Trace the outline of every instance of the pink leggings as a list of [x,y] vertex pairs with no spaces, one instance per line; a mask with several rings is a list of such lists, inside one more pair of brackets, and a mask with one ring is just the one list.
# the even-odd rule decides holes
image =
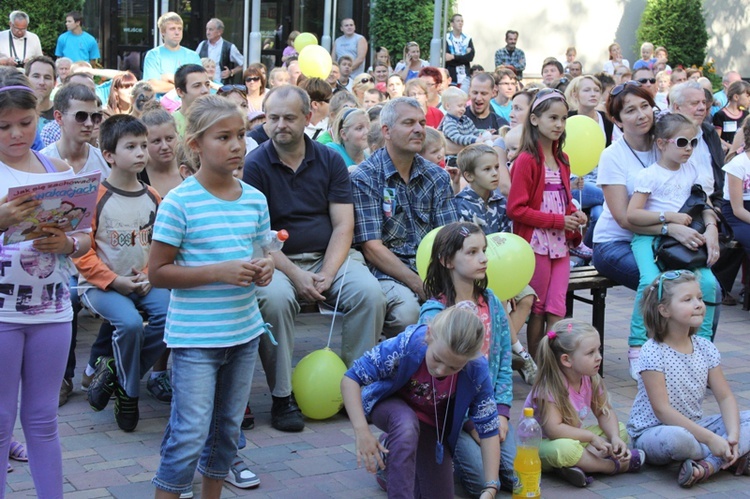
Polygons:
[[566,316],[566,296],[570,273],[570,261],[569,256],[556,259],[551,259],[546,255],[535,254],[536,266],[530,284],[538,296],[532,308],[532,314],[550,314],[562,317]]
[[22,384],[20,416],[29,457],[29,464],[38,497],[56,499],[63,498],[62,456],[58,434],[57,413],[60,383],[63,378],[71,336],[70,322],[65,323],[23,324],[0,323],[0,364],[3,374],[3,380],[0,384],[0,499],[4,497],[10,442],[18,408],[19,389]]

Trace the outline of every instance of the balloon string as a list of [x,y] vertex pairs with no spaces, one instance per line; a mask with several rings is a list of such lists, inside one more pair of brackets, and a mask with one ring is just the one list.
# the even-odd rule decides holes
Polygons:
[[341,283],[340,286],[334,309],[332,319],[329,333],[328,342],[326,348],[330,348],[330,345],[336,317],[341,296],[342,289],[346,279],[349,262],[351,257],[348,257],[345,265]]
[[[581,211],[583,211],[582,195],[583,189],[583,185],[579,190],[579,203]],[[583,236],[583,226],[579,226],[579,230],[582,236]]]

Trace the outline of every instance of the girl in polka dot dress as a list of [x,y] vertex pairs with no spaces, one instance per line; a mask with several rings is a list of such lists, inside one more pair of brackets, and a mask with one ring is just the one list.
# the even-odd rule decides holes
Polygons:
[[586,223],[586,216],[572,203],[570,183],[570,164],[561,147],[564,142],[568,106],[562,93],[553,89],[545,89],[538,92],[532,102],[524,125],[521,152],[516,159],[511,172],[511,184],[507,205],[507,214],[514,221],[513,229],[515,233],[529,241],[535,254],[536,266],[530,284],[539,298],[534,304],[527,330],[529,350],[534,355],[544,331],[563,318],[566,312],[566,296],[570,272],[568,248],[578,246],[581,240],[580,228]]
[[[732,471],[735,475],[748,474],[748,462],[750,454],[750,411],[739,412],[737,403],[720,367],[720,355],[716,347],[707,339],[695,335],[704,319],[706,309],[696,275],[686,269],[662,273],[645,289],[641,305],[645,324],[651,338],[642,347],[639,359],[638,391],[631,412],[627,428],[635,446],[645,451],[647,464],[664,465],[674,461],[682,461],[677,483],[687,488],[704,481],[722,469]],[[708,385],[711,389],[720,407],[720,414],[704,417],[701,406]]]

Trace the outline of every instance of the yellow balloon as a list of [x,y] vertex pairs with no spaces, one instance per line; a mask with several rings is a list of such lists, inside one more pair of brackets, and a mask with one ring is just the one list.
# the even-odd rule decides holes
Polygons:
[[590,173],[598,165],[600,156],[605,147],[606,142],[605,137],[598,122],[586,116],[578,115],[568,118],[566,126],[566,136],[563,151],[568,155],[571,167],[571,173],[579,177]]
[[488,260],[487,268],[488,286],[500,300],[508,300],[519,294],[530,281],[533,275],[535,267],[535,256],[528,242],[519,236],[509,233],[494,233],[487,236],[487,248],[486,253]]
[[437,234],[443,226],[431,230],[420,242],[416,254],[416,263],[419,276],[424,281],[426,278],[427,271],[430,261],[434,241]]
[[295,39],[294,44],[295,50],[300,54],[304,48],[310,45],[317,45],[318,43],[317,37],[314,34],[307,32],[299,34]]
[[309,78],[317,78],[326,79],[330,74],[332,66],[331,54],[322,47],[318,45],[308,45],[300,52],[298,60],[300,69],[302,73]]
[[340,385],[347,368],[338,355],[328,348],[324,348],[311,353],[301,359],[293,371],[292,380],[292,387],[296,401],[303,414],[309,418],[319,420],[327,419],[335,415],[343,406],[343,400]]

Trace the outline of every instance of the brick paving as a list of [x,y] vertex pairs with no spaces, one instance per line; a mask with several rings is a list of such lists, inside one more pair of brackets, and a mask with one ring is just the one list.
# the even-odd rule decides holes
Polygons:
[[[129,499],[153,497],[154,489],[150,482],[159,463],[159,447],[170,408],[145,395],[140,402],[141,420],[135,433],[123,433],[115,424],[111,405],[101,413],[93,413],[80,389],[80,373],[98,328],[98,321],[82,315],[77,352],[79,363],[75,390],[67,404],[59,409],[59,422],[64,464],[65,497],[75,499],[111,497]],[[246,432],[248,446],[240,452],[261,480],[260,488],[247,491],[226,484],[222,497],[287,498],[353,498],[386,497],[369,474],[356,467],[352,429],[347,419],[340,414],[326,421],[308,421],[305,431],[295,434],[281,433],[270,426],[270,396],[259,364],[255,374],[251,400],[256,419],[256,428]],[[750,478],[721,473],[707,483],[688,490],[680,489],[676,483],[677,467],[659,468],[647,466],[641,474],[599,477],[586,489],[574,488],[553,477],[545,476],[542,482],[543,496],[551,498],[637,498],[735,497],[750,496]],[[628,328],[634,293],[622,287],[609,291],[607,303],[605,353],[605,380],[620,421],[626,421],[637,387],[629,377],[626,352]],[[724,371],[742,409],[750,409],[749,315],[740,308],[723,306],[716,344],[722,353]],[[324,348],[330,323],[330,316],[306,314],[298,318],[295,361],[314,349]],[[27,464],[13,462],[15,471],[9,474],[5,493],[8,499],[36,497]],[[530,389],[515,373],[512,422],[519,418],[521,405]],[[574,317],[590,321],[590,306],[576,302]],[[704,404],[706,414],[718,411],[715,401],[711,397]],[[196,475],[194,486],[195,497],[200,497],[200,477]],[[22,432],[17,422],[15,435],[22,438]],[[457,497],[468,497],[458,486]],[[334,333],[334,351],[337,347],[338,334]]]

